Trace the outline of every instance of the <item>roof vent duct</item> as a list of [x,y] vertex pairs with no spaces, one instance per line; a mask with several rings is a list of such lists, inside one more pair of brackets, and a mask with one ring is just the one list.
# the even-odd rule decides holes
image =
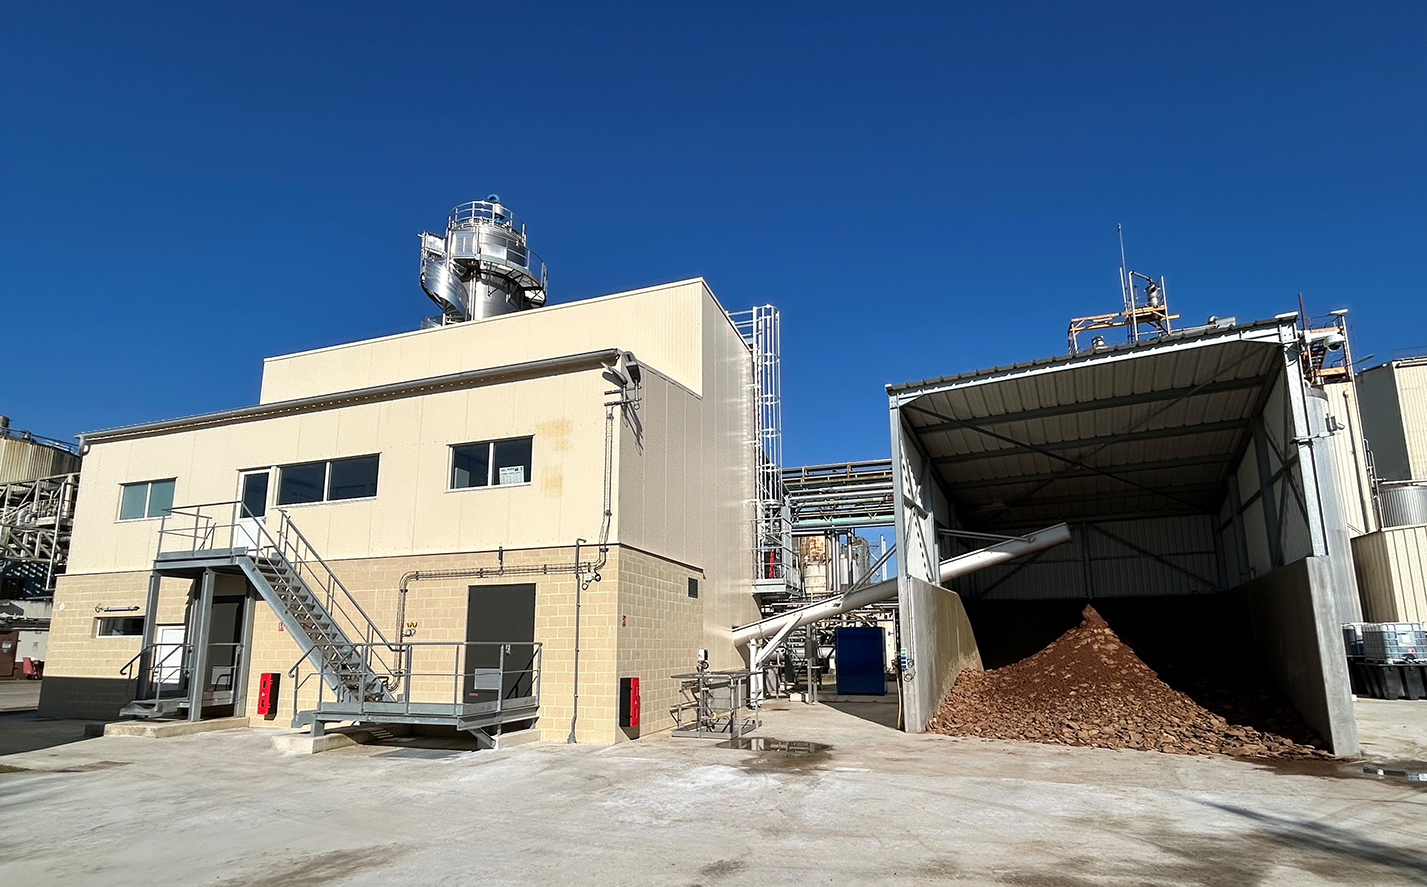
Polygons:
[[492,194],[485,199],[461,204],[450,212],[444,236],[426,232],[421,234],[421,288],[443,311],[440,317],[427,319],[426,327],[481,319],[542,306],[546,298],[546,264],[527,247],[525,225]]

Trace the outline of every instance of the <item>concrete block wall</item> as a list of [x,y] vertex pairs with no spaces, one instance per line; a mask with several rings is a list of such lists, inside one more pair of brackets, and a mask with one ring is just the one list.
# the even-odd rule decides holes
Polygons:
[[[710,590],[702,569],[629,548],[613,546],[599,581],[580,591],[578,742],[612,743],[672,727],[679,686],[671,675],[694,670],[697,650],[728,627],[706,625]],[[416,623],[412,642],[457,642],[465,640],[469,586],[534,583],[536,590],[535,640],[543,645],[539,727],[542,739],[561,742],[568,737],[574,706],[574,673],[576,578],[568,568],[574,561],[574,547],[505,551],[506,568],[549,566],[554,572],[531,575],[498,575],[414,581],[409,587],[405,620]],[[113,718],[130,688],[120,685],[118,669],[139,651],[140,638],[95,638],[95,606],[138,606],[140,610],[123,615],[143,616],[149,573],[129,572],[62,577],[52,631],[52,677],[86,679],[84,684],[56,680],[53,713]],[[310,664],[299,669],[300,687],[287,674],[301,656],[297,645],[267,604],[256,600],[246,705],[255,725],[287,727],[294,712],[312,708],[318,699],[318,683]],[[495,551],[462,554],[337,560],[328,564],[388,639],[397,638],[396,611],[401,576],[412,570],[498,569]],[[449,701],[461,688],[448,676],[455,647],[416,648],[412,698],[422,701]],[[618,727],[619,677],[640,676],[643,716],[639,732]],[[182,625],[192,582],[165,578],[161,585],[158,622]],[[271,720],[257,717],[258,675],[265,671],[279,674],[278,711]],[[218,593],[232,593],[244,586],[241,576],[220,575]],[[699,580],[700,597],[688,597],[689,579]],[[725,659],[738,653],[727,643],[717,652]],[[582,548],[582,560],[597,556],[594,547]]]
[[[47,717],[117,718],[119,709],[131,700],[133,684],[120,675],[120,669],[141,650],[141,637],[97,637],[97,619],[102,616],[145,617],[149,572],[127,572],[104,574],[68,575],[58,576],[48,642],[45,678],[41,688],[40,714]],[[162,582],[158,621],[162,624],[183,624],[190,582],[182,579],[167,579]],[[138,607],[132,612],[99,612],[99,608],[128,607]]]
[[[568,567],[574,563],[574,547],[505,551],[504,563],[507,568],[551,565],[552,573],[531,575],[498,575],[414,581],[409,587],[405,621],[417,623],[412,642],[457,642],[466,639],[468,590],[473,585],[535,584],[536,588],[535,640],[543,646],[539,727],[544,740],[559,741],[567,738],[574,706],[575,577]],[[614,617],[617,577],[612,564],[601,572],[603,579],[581,592],[578,742],[613,743],[617,733],[617,682],[614,677]],[[499,559],[496,551],[449,555],[336,560],[328,565],[390,640],[397,634],[395,615],[401,576],[412,570],[498,569]],[[294,689],[298,710],[312,708],[317,698],[316,678],[305,680],[301,688],[291,687],[286,674],[301,654],[269,608],[260,605],[254,628],[253,675],[269,670],[283,674],[279,716],[269,723],[285,727],[291,718]],[[441,702],[452,700],[453,681],[444,675],[451,667],[452,648],[418,648],[412,671],[426,674],[413,679],[413,700]],[[256,712],[257,679],[251,681],[248,711]],[[594,547],[582,548],[582,561],[596,557]]]
[[[633,738],[673,727],[672,709],[679,701],[678,682],[671,675],[695,671],[697,651],[706,644],[704,630],[707,594],[702,570],[626,547],[613,552],[618,565],[617,677],[640,677],[641,686],[641,723],[638,730],[620,730],[620,738]],[[688,579],[698,579],[701,589],[699,598],[688,597]]]

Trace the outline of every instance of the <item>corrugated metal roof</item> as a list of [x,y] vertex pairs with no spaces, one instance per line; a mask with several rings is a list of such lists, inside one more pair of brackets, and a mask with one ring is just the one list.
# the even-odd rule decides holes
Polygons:
[[890,393],[913,391],[946,384],[987,377],[1015,371],[1057,365],[1100,360],[1129,352],[1157,350],[1187,341],[1215,338],[1239,338],[1246,335],[1256,337],[1285,325],[1292,327],[1294,321],[1271,318],[1225,327],[1197,327],[1184,329],[1140,343],[1125,343],[1109,346],[1102,350],[1050,356],[1037,359],[904,383],[888,384],[885,389]]
[[1250,439],[1249,420],[1262,406],[1267,386],[1283,372],[1282,322],[1273,320],[1226,329],[1196,331],[1094,353],[1052,358],[887,388],[967,524],[975,526],[1007,526],[1140,513],[1201,513],[1213,510],[1223,495],[1225,479]]

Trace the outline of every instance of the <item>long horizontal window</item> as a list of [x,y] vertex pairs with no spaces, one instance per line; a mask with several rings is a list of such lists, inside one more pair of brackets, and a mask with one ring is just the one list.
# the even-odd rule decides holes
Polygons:
[[96,637],[135,637],[143,635],[144,617],[101,617],[96,620]]
[[173,506],[175,480],[171,479],[121,485],[120,520],[130,520],[159,517]]
[[450,489],[463,489],[476,487],[521,485],[531,483],[533,437],[521,437],[508,439],[453,445],[451,457]]
[[379,459],[377,455],[281,466],[278,494],[278,505],[287,505],[372,497],[377,496]]

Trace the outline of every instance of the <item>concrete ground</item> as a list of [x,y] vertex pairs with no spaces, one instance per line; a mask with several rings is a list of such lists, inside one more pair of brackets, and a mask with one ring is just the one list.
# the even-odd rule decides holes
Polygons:
[[1422,770],[1427,768],[1427,741],[1427,701],[1389,700],[1366,698],[1354,698],[1354,712],[1358,724],[1363,755],[1370,759],[1386,762],[1415,762],[1423,764]]
[[[779,701],[766,712],[761,742],[742,749],[658,736],[610,747],[540,743],[489,753],[446,747],[362,747],[311,757],[272,752],[268,731],[241,729],[162,740],[110,736],[2,758],[0,764],[32,769],[0,775],[0,883],[45,884],[363,885],[477,883],[580,885],[952,884],[1081,887],[1092,885],[1427,885],[1427,784],[1363,777],[1361,763],[1287,765],[901,734],[877,723],[886,707],[864,703],[811,706]],[[826,744],[779,750],[772,739]]]

